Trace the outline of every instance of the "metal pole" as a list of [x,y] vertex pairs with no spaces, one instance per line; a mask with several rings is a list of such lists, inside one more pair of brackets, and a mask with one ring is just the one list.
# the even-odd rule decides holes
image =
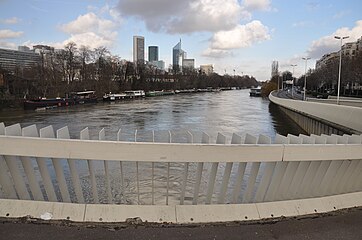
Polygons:
[[341,65],[342,49],[342,38],[340,38],[340,54],[339,69],[338,84],[337,102],[337,106],[339,104],[340,92],[340,87],[341,71]]
[[294,98],[294,67],[298,65],[295,64],[291,64],[292,68],[293,66],[292,80],[292,98]]
[[309,57],[306,57],[302,59],[305,60],[305,72],[304,87],[304,95],[303,99],[305,102],[306,98],[306,74],[307,66],[307,62],[310,58]]
[[343,39],[345,39],[349,38],[349,36],[339,37],[340,36],[335,36],[335,38],[340,40],[340,57],[339,66],[338,83],[337,100],[337,105],[339,104],[340,94],[340,88],[341,72],[341,65],[342,61],[341,63],[342,53],[342,43]]

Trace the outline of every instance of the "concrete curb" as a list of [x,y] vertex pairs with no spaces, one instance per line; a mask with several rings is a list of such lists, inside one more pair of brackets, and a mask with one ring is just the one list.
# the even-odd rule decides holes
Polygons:
[[184,205],[168,206],[146,205],[118,205],[96,204],[87,204],[65,203],[18,200],[0,199],[0,217],[5,218],[18,218],[29,216],[32,218],[39,218],[46,213],[51,213],[51,220],[67,220],[75,222],[128,222],[133,220],[154,223],[172,223],[179,224],[202,223],[228,222],[235,221],[253,221],[286,217],[299,216],[320,213],[325,213],[344,209],[362,206],[362,192],[357,192],[326,197],[284,201],[271,202],[247,204],[229,204],[207,205]]

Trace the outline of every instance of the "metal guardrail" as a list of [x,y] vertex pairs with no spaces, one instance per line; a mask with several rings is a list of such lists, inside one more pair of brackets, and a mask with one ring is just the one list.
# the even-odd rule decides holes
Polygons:
[[[160,143],[137,142],[138,133],[133,134],[136,142],[106,141],[104,128],[98,133],[98,140],[90,140],[88,127],[80,132],[80,139],[71,139],[67,126],[56,131],[50,126],[38,130],[35,125],[21,128],[20,124],[6,126],[0,122],[0,198],[60,202],[159,205],[247,203],[255,203],[320,197],[362,191],[362,135],[322,135],[276,136],[274,142],[269,137],[262,135],[257,137],[247,134],[243,137],[236,134],[232,134],[231,144],[227,144],[226,137],[219,133],[215,144],[210,144],[210,137],[203,132],[200,143],[195,143],[193,134],[187,132],[186,143],[173,143],[171,133]],[[118,131],[117,140],[121,140],[122,130]]]

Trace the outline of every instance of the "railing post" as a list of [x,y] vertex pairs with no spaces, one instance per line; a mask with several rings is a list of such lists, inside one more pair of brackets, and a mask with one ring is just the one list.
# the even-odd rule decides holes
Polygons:
[[[33,196],[34,200],[43,201],[44,199],[43,195],[41,191],[39,183],[36,178],[33,167],[31,158],[26,156],[24,156],[20,157],[24,168],[24,170],[29,181],[29,186]],[[39,137],[38,131],[36,125],[32,125],[22,129],[22,136],[27,137]]]
[[[228,187],[230,177],[233,165],[233,163],[231,162],[227,162],[225,168],[222,182],[218,199],[218,203],[221,204],[225,202],[225,199]],[[238,135],[234,133],[233,133],[231,141],[231,144],[241,144],[241,137]]]
[[[70,171],[73,184],[74,190],[75,191],[78,203],[83,203],[85,202],[81,185],[75,160],[73,159],[67,159]],[[69,131],[67,126],[57,130],[57,138],[60,139],[70,139],[70,136]]]
[[[10,171],[10,173],[13,179],[14,184],[16,191],[20,198],[26,200],[30,200],[30,196],[25,184],[24,179],[21,174],[17,165],[18,157],[12,156],[4,156],[5,160],[6,163]],[[21,136],[21,128],[20,124],[15,124],[4,128],[6,129],[5,130],[5,135],[8,136]]]
[[[204,163],[203,162],[199,162],[197,166],[195,183],[194,188],[193,203],[191,204],[196,205],[197,205],[198,201],[200,187],[202,175],[203,167]],[[202,135],[201,143],[204,144],[208,144],[209,142],[209,135],[203,132]]]
[[[61,164],[60,159],[55,159],[51,158],[55,171],[56,177],[56,179],[58,183],[61,195],[63,202],[71,202],[71,201],[66,181],[65,179],[63,166]],[[55,138],[53,127],[50,124],[50,126],[40,129],[40,137],[43,138]]]
[[0,183],[5,194],[7,198],[12,199],[18,199],[15,189],[9,176],[7,171],[7,167],[6,162],[3,156],[0,156]]
[[[109,162],[105,160],[103,160],[104,167],[105,171],[105,178],[106,188],[108,203],[112,203],[113,201],[113,196],[112,196],[110,180],[109,175]],[[105,130],[103,127],[99,133],[99,139],[100,141],[104,141],[105,139]]]
[[[255,183],[259,170],[260,166],[260,162],[253,162],[251,166],[251,168],[247,186],[246,185],[246,189],[243,195],[243,199],[242,201],[243,203],[247,203],[251,201]],[[257,142],[256,137],[246,134],[245,139],[245,144],[256,144]]]
[[[209,182],[207,190],[206,199],[206,204],[210,204],[212,200],[212,196],[213,194],[216,177],[217,173],[218,165],[220,163],[216,162],[213,162],[212,165],[209,178]],[[225,144],[226,140],[226,137],[223,135],[219,133],[218,132],[216,143],[219,144]]]
[[[182,185],[180,199],[180,205],[183,205],[184,203],[184,201],[186,189],[188,175],[189,163],[187,162],[185,163],[184,164],[183,178]],[[187,133],[188,135],[187,142],[192,144],[193,142],[193,136],[188,130]]]
[[[170,174],[170,162],[167,162],[167,182],[166,197],[166,205],[170,204],[169,203],[169,190]],[[168,142],[171,143],[172,141],[172,136],[171,131],[168,131]]]
[[[287,162],[277,162],[273,173],[273,176],[269,185],[269,187],[264,198],[264,201],[272,201],[276,199],[276,197],[279,187],[281,183],[287,167]],[[277,144],[287,144],[288,142],[288,138],[284,136],[277,134],[274,143]]]
[[[98,193],[94,167],[94,160],[87,160],[88,168],[90,176],[90,180],[92,191],[93,199],[94,203],[99,203]],[[89,134],[89,130],[87,127],[80,132],[80,139],[83,140],[89,140],[90,138]]]

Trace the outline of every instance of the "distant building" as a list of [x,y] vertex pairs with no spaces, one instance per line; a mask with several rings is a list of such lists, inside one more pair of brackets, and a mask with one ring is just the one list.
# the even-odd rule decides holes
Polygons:
[[200,65],[200,72],[203,74],[207,75],[211,75],[213,72],[213,65],[211,64],[207,64],[205,65]]
[[173,48],[173,54],[172,58],[173,60],[172,65],[173,63],[173,69],[175,72],[179,72],[181,69],[183,58],[184,60],[185,52],[182,50],[181,45],[181,38],[180,40]]
[[332,63],[334,60],[338,59],[339,55],[339,53],[337,52],[331,52],[333,53],[329,53],[322,56],[322,58],[316,61],[316,69],[319,69],[328,65]]
[[355,42],[353,42],[345,43],[339,51],[337,52],[328,53],[322,56],[322,58],[316,61],[316,69],[319,69],[326,66],[339,59],[340,53],[342,54],[342,57],[353,58],[359,53],[362,53],[362,36]]
[[148,63],[150,64],[161,70],[164,70],[165,68],[165,62],[161,60],[157,61],[152,61]]
[[357,42],[349,42],[351,43],[347,43],[342,46],[342,55],[344,56],[353,58],[357,53]]
[[54,52],[54,47],[53,47],[46,45],[35,45],[34,47],[33,45],[33,50],[36,52]]
[[30,49],[30,48],[26,46],[18,46],[18,51],[27,52],[33,51],[31,50]]
[[149,46],[148,51],[148,60],[149,62],[158,61],[159,59],[158,54],[159,56],[158,47],[159,46]]
[[195,67],[195,59],[183,59],[182,63],[182,67],[183,71],[185,69],[194,69]]
[[40,63],[41,59],[40,55],[39,54],[32,51],[28,48],[23,46],[20,46],[21,51],[6,49],[0,49],[0,68],[9,71],[13,73],[15,72],[16,68],[24,69],[25,68],[29,68],[35,65]]
[[144,52],[145,41],[144,37],[140,36],[133,36],[133,62],[136,63],[144,63],[145,58],[144,57],[145,53]]
[[357,45],[356,49],[358,52],[362,52],[362,36],[357,40],[356,44],[357,42],[356,46]]
[[273,61],[272,64],[271,77],[278,76],[279,74],[278,65],[278,61]]

